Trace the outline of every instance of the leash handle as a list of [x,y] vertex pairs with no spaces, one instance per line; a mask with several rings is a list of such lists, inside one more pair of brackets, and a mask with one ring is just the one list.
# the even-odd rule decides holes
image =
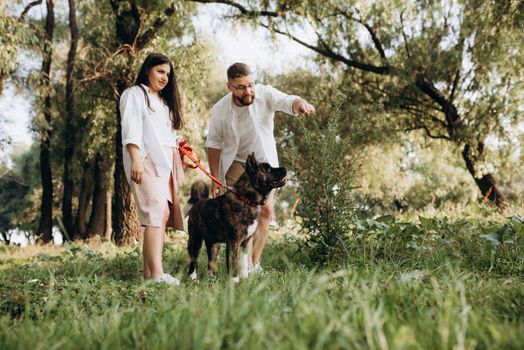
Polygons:
[[[194,169],[198,167],[201,170],[214,182],[219,186],[228,190],[232,190],[232,188],[228,186],[223,185],[220,181],[209,172],[200,164],[200,160],[201,160],[199,155],[192,147],[188,145],[188,139],[182,138],[179,143],[179,151],[183,166]],[[183,159],[186,155],[194,164],[188,163]]]

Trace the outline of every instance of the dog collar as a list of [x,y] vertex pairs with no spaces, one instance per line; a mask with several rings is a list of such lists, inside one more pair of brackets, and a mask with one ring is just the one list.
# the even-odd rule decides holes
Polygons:
[[251,206],[252,207],[256,207],[260,205],[264,205],[266,203],[268,195],[264,195],[264,197],[262,201],[258,202],[254,202],[252,201],[244,195],[242,194],[234,188],[228,188],[228,190],[229,190],[235,194],[240,200],[246,204]]

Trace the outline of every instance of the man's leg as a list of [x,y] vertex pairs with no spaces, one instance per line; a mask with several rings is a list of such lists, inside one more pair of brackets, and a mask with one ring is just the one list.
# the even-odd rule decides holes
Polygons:
[[274,197],[274,191],[272,191],[269,197],[267,202],[261,208],[258,225],[252,239],[252,250],[251,259],[254,266],[259,262],[268,238],[269,230],[269,225],[273,215]]

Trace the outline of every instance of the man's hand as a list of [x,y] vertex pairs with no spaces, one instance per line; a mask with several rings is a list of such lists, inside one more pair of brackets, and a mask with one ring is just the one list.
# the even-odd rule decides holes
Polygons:
[[292,109],[293,107],[293,112],[301,116],[309,116],[315,113],[315,109],[313,105],[309,104],[308,102],[304,100],[299,98],[294,101],[293,104]]
[[213,198],[215,198],[220,195],[220,188],[216,183],[212,181],[211,188],[212,199]]
[[[215,177],[218,177],[219,163],[221,154],[221,150],[220,149],[208,148],[208,160],[210,169],[210,173]],[[220,193],[220,189],[218,185],[214,182],[212,180],[211,187],[211,194],[213,198],[217,197]]]

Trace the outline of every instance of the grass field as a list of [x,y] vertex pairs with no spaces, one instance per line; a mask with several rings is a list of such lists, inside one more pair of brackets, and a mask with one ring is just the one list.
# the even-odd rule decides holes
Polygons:
[[[212,281],[202,273],[199,284],[185,281],[178,287],[148,284],[141,281],[141,257],[139,248],[118,249],[109,243],[75,244],[64,247],[37,247],[21,248],[0,246],[0,308],[0,349],[117,349],[124,348],[153,349],[331,349],[353,348],[386,349],[524,349],[524,223],[520,217],[514,216],[495,220],[432,218],[423,217],[363,219],[355,224],[347,258],[320,266],[314,264],[293,228],[285,227],[274,233],[263,259],[265,272],[233,285],[224,274],[224,258],[220,259],[221,275]],[[187,263],[184,234],[172,237],[164,252],[166,270],[182,277]]]

